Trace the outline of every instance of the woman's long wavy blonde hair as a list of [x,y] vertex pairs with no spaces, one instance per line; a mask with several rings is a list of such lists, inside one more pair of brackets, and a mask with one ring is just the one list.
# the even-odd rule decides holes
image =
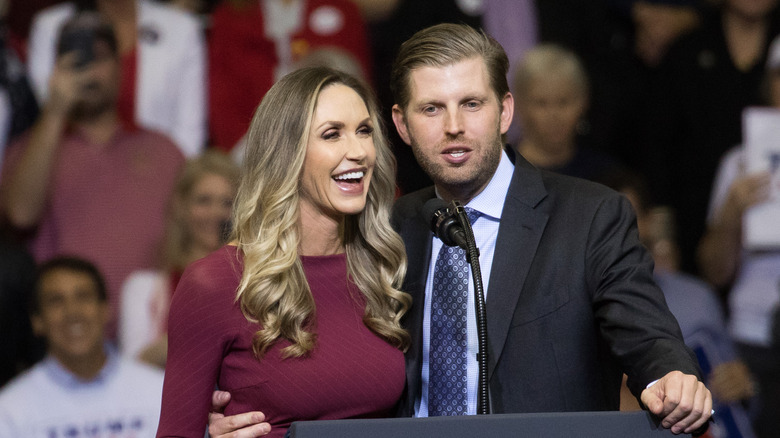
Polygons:
[[347,260],[348,275],[367,300],[364,321],[368,328],[400,349],[405,350],[409,343],[408,334],[401,328],[400,320],[411,304],[411,296],[398,290],[406,271],[406,257],[402,241],[389,224],[389,213],[395,190],[395,161],[384,135],[376,101],[370,90],[358,80],[344,73],[324,67],[313,67],[295,71],[282,78],[266,94],[256,111],[250,127],[242,177],[234,207],[234,235],[243,258],[244,267],[236,298],[247,318],[262,326],[253,339],[254,354],[260,359],[274,343],[284,338],[291,343],[281,351],[285,357],[301,357],[312,351],[317,335],[310,330],[315,314],[315,304],[299,258],[301,177],[311,122],[321,89],[333,84],[342,84],[354,90],[366,104],[374,127],[373,140],[376,151],[376,161],[367,196],[366,206],[362,213],[346,217],[342,228]]

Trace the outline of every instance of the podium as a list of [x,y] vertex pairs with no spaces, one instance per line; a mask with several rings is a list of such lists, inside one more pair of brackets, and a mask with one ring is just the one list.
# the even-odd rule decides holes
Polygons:
[[293,422],[289,431],[290,438],[433,438],[437,437],[460,438],[488,437],[549,438],[591,437],[608,438],[628,438],[691,437],[687,434],[673,435],[670,430],[662,428],[654,418],[646,411],[623,412],[613,411],[609,412],[584,412],[517,414],[491,414],[493,415],[413,418],[364,419]]

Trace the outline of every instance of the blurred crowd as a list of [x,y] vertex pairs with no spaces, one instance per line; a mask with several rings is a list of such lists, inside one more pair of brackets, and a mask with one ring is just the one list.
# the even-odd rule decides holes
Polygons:
[[[73,373],[92,378],[115,361],[136,359],[160,370],[165,369],[168,302],[186,265],[227,243],[232,204],[237,188],[245,134],[258,102],[277,79],[300,66],[328,65],[360,77],[375,89],[390,128],[390,65],[400,44],[421,28],[441,22],[465,23],[483,29],[501,43],[511,60],[509,81],[515,98],[515,120],[505,142],[539,168],[600,182],[626,194],[636,209],[640,237],[656,260],[656,277],[688,343],[698,356],[717,403],[711,437],[769,437],[780,426],[780,245],[747,245],[744,238],[745,215],[757,206],[780,202],[780,157],[763,172],[748,166],[744,126],[747,110],[759,107],[780,112],[780,8],[779,0],[153,0],[0,0],[0,343],[0,411],[14,387],[7,383],[34,365],[56,357]],[[393,129],[386,129],[398,161],[397,193],[407,193],[432,184]],[[77,273],[105,286],[105,313],[79,310]],[[78,362],[90,316],[99,328],[91,347],[101,366],[96,369],[68,368],[66,357]],[[46,280],[65,271],[77,278],[67,280],[57,304]],[[52,317],[53,307],[68,302],[79,316]],[[161,385],[159,377],[144,374],[136,384]],[[780,156],[780,136],[773,149]]]

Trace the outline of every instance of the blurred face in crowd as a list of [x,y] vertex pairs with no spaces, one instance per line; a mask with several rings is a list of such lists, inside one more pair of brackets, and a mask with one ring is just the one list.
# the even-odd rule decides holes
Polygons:
[[224,176],[213,173],[206,173],[197,181],[184,201],[185,219],[193,247],[201,252],[210,252],[219,248],[224,242],[225,229],[230,219],[233,202],[236,192],[235,186]]
[[479,56],[441,67],[425,66],[412,70],[409,76],[410,99],[407,108],[393,107],[393,120],[402,139],[411,146],[418,162],[435,183],[441,195],[447,200],[456,199],[466,202],[478,194],[489,182],[499,163],[502,149],[502,136],[509,128],[513,112],[513,98],[509,93],[500,101],[491,87],[487,70],[484,62]]
[[80,95],[73,110],[73,117],[77,120],[87,119],[102,114],[116,104],[119,90],[120,66],[116,55],[105,41],[96,40],[94,44],[95,59],[84,67],[83,75],[79,84],[80,88]]
[[36,335],[46,338],[49,352],[64,364],[72,364],[103,355],[103,332],[108,319],[108,303],[100,298],[97,286],[89,274],[62,268],[47,272],[40,280],[38,294],[39,312],[31,318]]
[[331,84],[322,89],[318,97],[311,123],[301,179],[301,215],[307,217],[329,216],[337,219],[345,215],[354,215],[363,211],[376,159],[376,152],[373,140],[374,128],[366,105],[361,97],[351,88],[342,84]]
[[627,187],[619,190],[631,203],[636,215],[638,234],[642,243],[649,251],[654,261],[654,272],[676,272],[679,268],[679,250],[673,236],[673,217],[669,208],[658,208],[651,210],[643,203],[640,196],[635,189]]
[[584,113],[586,106],[586,99],[584,91],[573,80],[561,74],[552,74],[544,77],[538,76],[529,81],[525,89],[518,96],[517,105],[523,129],[523,134],[545,149],[556,150],[573,146],[575,141],[577,125]]

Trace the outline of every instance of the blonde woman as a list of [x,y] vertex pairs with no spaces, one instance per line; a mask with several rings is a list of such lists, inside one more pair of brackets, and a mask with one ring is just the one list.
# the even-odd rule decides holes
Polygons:
[[159,367],[165,367],[167,348],[167,319],[170,300],[184,270],[191,263],[224,246],[239,177],[239,168],[228,155],[216,150],[208,150],[198,157],[188,160],[178,176],[174,188],[163,245],[160,269],[135,271],[129,276],[122,286],[118,337],[120,346],[123,353]]
[[242,177],[234,209],[234,242],[190,266],[185,272],[172,302],[169,323],[169,352],[158,436],[200,437],[205,433],[214,385],[231,393],[226,415],[263,409],[272,430],[269,436],[283,436],[292,421],[381,416],[389,415],[404,389],[404,350],[410,341],[399,320],[411,304],[409,296],[397,290],[405,272],[406,260],[402,242],[389,225],[389,211],[394,191],[394,160],[380,128],[377,106],[369,91],[351,76],[326,68],[309,68],[293,72],[274,85],[261,102],[252,121]]

